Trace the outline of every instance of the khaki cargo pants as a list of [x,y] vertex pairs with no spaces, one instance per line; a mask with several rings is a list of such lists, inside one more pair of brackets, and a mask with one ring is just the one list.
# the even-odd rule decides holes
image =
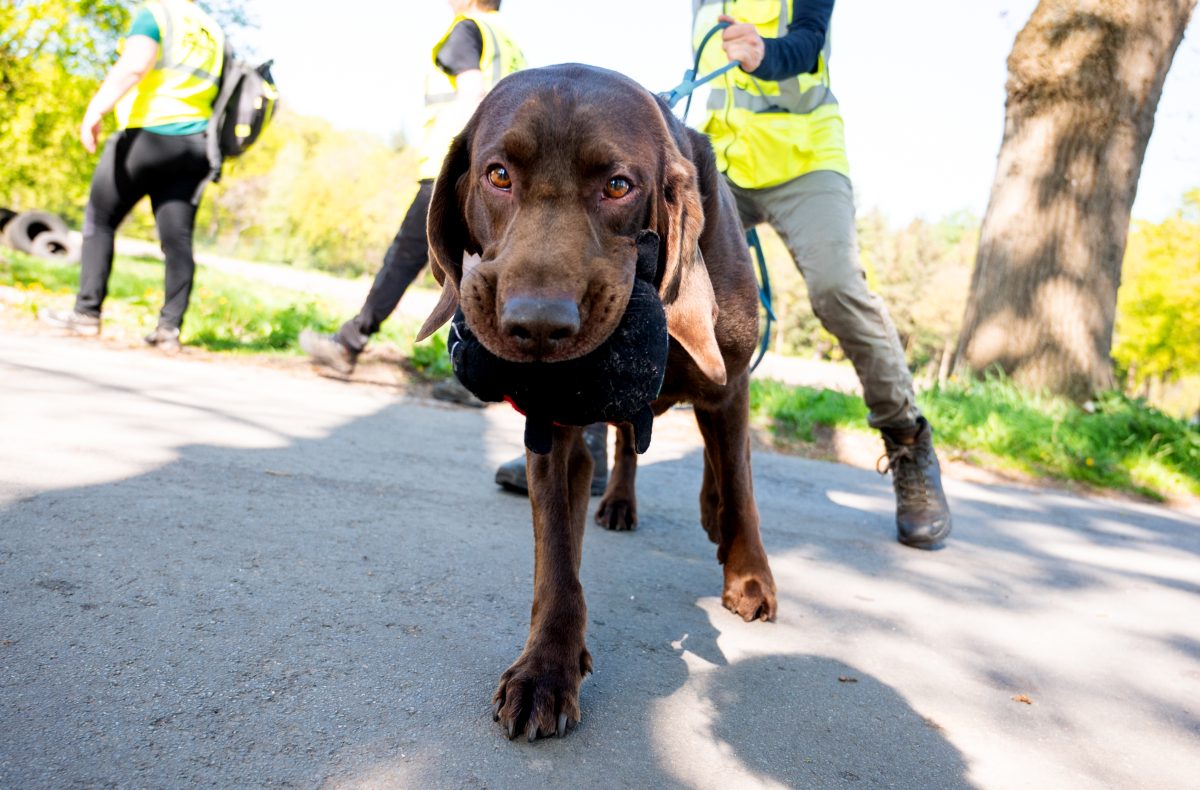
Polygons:
[[900,428],[912,426],[920,413],[916,407],[911,375],[893,323],[880,297],[869,291],[858,255],[852,185],[847,177],[832,171],[816,171],[775,187],[763,189],[744,189],[730,183],[745,228],[767,221],[781,236],[806,282],[813,310],[825,328],[838,339],[846,356],[851,360],[861,382],[872,428]]

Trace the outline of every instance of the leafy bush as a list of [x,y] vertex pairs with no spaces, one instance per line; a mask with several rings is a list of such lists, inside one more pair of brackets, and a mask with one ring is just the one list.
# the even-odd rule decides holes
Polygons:
[[[80,219],[96,157],[87,153],[78,141],[79,124],[84,108],[111,61],[118,33],[124,28],[128,15],[128,3],[112,0],[42,0],[38,2],[0,2],[0,120],[0,140],[5,141],[0,164],[0,205],[23,210],[38,208],[61,212],[70,222]],[[106,129],[112,131],[112,117],[106,119]]]
[[[1200,375],[1200,251],[1200,190],[1194,190],[1185,197],[1183,209],[1174,216],[1158,224],[1135,222],[1129,239],[1122,271],[1122,284],[1118,294],[1118,313],[1112,354],[1132,390],[1150,391],[1152,382],[1166,382]],[[1192,410],[1200,409],[1200,397],[1193,391],[1191,401],[1178,404]]]

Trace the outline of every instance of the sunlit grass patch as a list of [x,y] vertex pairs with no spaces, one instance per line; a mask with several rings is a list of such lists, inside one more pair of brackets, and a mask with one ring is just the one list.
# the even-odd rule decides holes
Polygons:
[[[1158,499],[1180,494],[1200,495],[1200,430],[1136,400],[1117,393],[1106,393],[1086,409],[1066,399],[1023,391],[1007,380],[995,377],[982,381],[957,381],[919,394],[918,403],[934,427],[937,448],[965,452],[973,462],[1047,478],[1133,492]],[[866,431],[867,409],[858,397],[836,392],[755,380],[751,387],[751,409],[755,419],[782,440],[814,442],[813,426]]]
[[[298,335],[305,328],[332,333],[349,317],[341,307],[306,292],[266,284],[210,268],[199,267],[182,331],[182,340],[187,345],[218,352],[299,354]],[[114,263],[103,320],[135,332],[149,331],[156,324],[163,297],[163,263],[154,259],[119,256]],[[78,290],[79,265],[38,259],[6,249],[0,256],[0,284],[18,288],[29,294],[28,307],[35,314],[39,308],[64,304],[64,296]],[[392,319],[376,339],[398,345],[405,354],[411,352],[415,328],[410,321]],[[444,340],[439,354],[445,355]]]
[[751,380],[751,412],[754,417],[767,424],[781,438],[811,442],[815,440],[813,428],[817,425],[829,427],[866,425],[867,409],[861,398],[831,390],[792,386],[773,380]]

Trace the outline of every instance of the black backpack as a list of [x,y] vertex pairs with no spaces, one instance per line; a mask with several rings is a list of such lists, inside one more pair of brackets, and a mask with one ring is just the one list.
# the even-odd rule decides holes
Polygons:
[[227,46],[218,93],[213,105],[213,112],[206,135],[208,159],[213,169],[210,181],[219,182],[223,160],[241,155],[257,140],[273,116],[278,100],[278,93],[270,71],[273,61],[269,60],[259,65],[254,65],[240,58]]

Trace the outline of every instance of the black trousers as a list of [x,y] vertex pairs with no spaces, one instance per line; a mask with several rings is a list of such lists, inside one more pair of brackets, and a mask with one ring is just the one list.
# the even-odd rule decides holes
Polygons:
[[433,180],[420,180],[418,191],[403,220],[400,228],[385,255],[383,263],[359,313],[340,328],[336,336],[343,345],[356,352],[361,352],[369,340],[370,336],[378,331],[383,321],[391,315],[404,293],[428,262],[428,244],[426,228],[426,219],[433,189]]
[[158,324],[178,329],[187,306],[194,277],[193,232],[196,209],[194,199],[201,184],[210,172],[202,133],[187,135],[162,135],[140,129],[126,129],[108,138],[94,173],[84,220],[80,286],[75,309],[82,314],[98,316],[107,293],[112,264],[116,229],[140,199],[149,195],[165,260],[165,297]]

